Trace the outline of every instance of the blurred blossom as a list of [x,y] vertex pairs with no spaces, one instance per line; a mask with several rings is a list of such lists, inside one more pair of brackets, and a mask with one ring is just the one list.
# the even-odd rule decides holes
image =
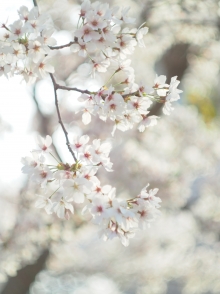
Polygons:
[[35,284],[31,287],[30,294],[48,294],[52,293],[56,294],[60,293],[73,294],[85,294],[89,293],[94,294],[100,294],[104,293],[109,294],[119,294],[121,293],[118,289],[114,282],[106,277],[100,274],[88,276],[82,275],[77,274],[77,279],[74,275],[70,275],[53,276],[48,272],[45,271],[40,274]]

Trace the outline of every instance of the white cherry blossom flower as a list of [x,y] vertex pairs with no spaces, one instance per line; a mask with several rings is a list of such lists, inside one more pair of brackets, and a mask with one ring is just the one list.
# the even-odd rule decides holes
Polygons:
[[72,150],[77,152],[81,152],[83,151],[83,147],[87,144],[89,140],[89,136],[88,135],[84,135],[80,137],[78,136],[73,139],[73,144],[71,144],[71,146]]
[[20,20],[15,21],[11,26],[10,24],[10,31],[12,35],[10,36],[10,40],[14,40],[22,37],[25,31],[23,26],[23,22]]
[[110,152],[112,148],[112,146],[110,142],[102,142],[102,144],[100,139],[95,139],[94,138],[93,143],[95,154],[93,156],[95,155],[98,156],[98,160],[97,158],[98,161],[100,157],[108,157]]
[[32,157],[24,157],[21,159],[21,163],[24,165],[21,170],[23,171],[21,172],[28,174],[32,174],[35,168],[39,167],[45,160],[45,159],[41,154],[39,157],[38,153],[32,152]]
[[131,95],[130,100],[128,103],[128,109],[135,111],[142,115],[146,115],[150,112],[148,110],[152,102],[151,100],[145,97],[140,97],[132,96]]
[[32,176],[32,180],[37,183],[39,183],[42,188],[46,187],[46,186],[49,180],[50,181],[54,179],[53,174],[49,168],[45,166],[43,167],[39,167],[34,169],[34,172]]
[[52,143],[52,139],[48,134],[44,140],[41,136],[37,135],[36,140],[37,143],[40,149],[41,150],[33,150],[37,152],[47,153],[51,152],[51,149],[48,147],[50,147]]
[[3,75],[8,78],[8,72],[9,74],[11,70],[11,66],[7,64],[5,64],[5,63],[1,61],[0,64],[0,77]]
[[53,204],[50,198],[42,195],[35,195],[39,197],[40,198],[36,201],[35,206],[37,208],[44,208],[47,213],[48,214],[52,214],[53,210]]
[[143,40],[144,34],[145,36],[148,32],[150,30],[146,27],[143,27],[137,31],[136,35],[136,39],[139,46],[140,47],[146,48],[144,47],[146,47],[144,42]]
[[149,116],[145,115],[144,114],[143,119],[139,124],[138,129],[141,133],[142,132],[144,131],[146,127],[150,127],[155,125],[157,124],[157,120],[160,118],[157,116],[153,116],[155,115]]
[[84,42],[88,42],[92,40],[98,40],[100,38],[100,34],[92,29],[89,25],[86,25],[81,28],[77,30],[76,29],[75,36],[80,39],[83,38]]
[[86,15],[86,18],[88,23],[93,30],[103,29],[107,25],[106,21],[104,21],[102,17],[99,17],[101,16],[95,13],[93,12],[95,11],[88,11]]
[[36,65],[36,67],[35,71],[38,75],[38,76],[43,78],[44,77],[48,74],[46,73],[54,73],[54,67],[49,64],[48,62],[50,58],[50,57],[46,56],[48,57],[44,57],[40,59]]
[[48,46],[55,46],[57,42],[56,41],[53,37],[51,37],[54,32],[54,29],[52,28],[50,29],[46,29],[42,30],[41,34],[42,35],[37,38],[37,39],[40,43]]
[[63,186],[68,195],[68,199],[69,199],[77,203],[83,203],[85,199],[85,194],[89,194],[91,191],[90,189],[92,185],[86,179],[82,178],[78,178],[74,179],[65,181]]
[[164,114],[169,115],[170,113],[173,109],[172,105],[171,107],[171,102],[179,100],[180,98],[179,94],[183,92],[177,88],[180,82],[180,81],[177,80],[177,76],[171,78],[171,82],[169,88],[168,94],[165,99],[165,105],[163,109]]
[[13,43],[12,46],[13,52],[12,50],[13,57],[16,59],[14,60],[15,62],[19,59],[23,59],[25,58],[25,54],[26,50],[24,45],[16,43]]
[[70,213],[74,214],[74,209],[73,205],[68,202],[72,201],[65,197],[65,196],[61,198],[59,202],[54,202],[53,205],[54,212],[56,213],[59,218],[64,219],[64,218],[69,219],[70,217]]
[[29,12],[30,13],[27,7],[25,6],[21,6],[19,10],[18,11],[19,16],[21,20],[27,21],[29,16]]
[[89,210],[93,217],[93,222],[96,224],[101,224],[102,221],[109,218],[109,205],[107,201],[107,198],[103,196],[101,197],[97,197],[97,196],[93,198],[91,204],[87,205],[83,211],[81,212],[83,213],[87,210]]
[[[30,59],[32,59],[34,63],[36,63],[41,59],[43,59],[45,54],[49,52],[47,51],[43,48],[41,43],[39,41],[35,40],[34,41],[30,41],[29,43],[28,52],[28,57],[29,55]],[[48,50],[50,49],[47,46]]]
[[81,3],[80,17],[85,18],[85,17],[87,13],[88,12],[90,11],[92,7],[91,6],[91,2],[88,0],[84,0],[86,1],[83,1],[82,5]]

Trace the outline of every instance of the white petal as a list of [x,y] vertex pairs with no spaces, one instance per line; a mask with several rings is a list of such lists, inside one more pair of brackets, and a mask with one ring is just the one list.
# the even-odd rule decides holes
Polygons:
[[87,111],[83,113],[82,118],[82,122],[86,125],[90,123],[91,121],[91,116],[89,112]]
[[83,203],[85,198],[83,193],[77,192],[76,191],[73,195],[73,201],[77,203]]
[[72,204],[65,202],[65,208],[68,209],[73,213],[74,213],[74,206],[73,208]]
[[63,219],[64,217],[65,219],[65,209],[64,205],[59,205],[58,210],[57,208],[57,212],[56,212],[58,217]]
[[45,143],[48,148],[52,143],[52,139],[48,134],[46,137]]

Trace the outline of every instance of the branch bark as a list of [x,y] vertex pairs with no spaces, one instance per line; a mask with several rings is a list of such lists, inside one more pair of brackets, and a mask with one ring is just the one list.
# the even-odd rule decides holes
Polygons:
[[71,154],[74,159],[75,162],[77,162],[77,159],[72,149],[71,148],[68,136],[68,134],[67,130],[66,130],[61,118],[61,116],[59,108],[57,94],[57,90],[60,89],[58,84],[57,84],[53,75],[53,74],[50,73],[50,75],[53,85],[54,89],[55,103],[58,117],[58,121],[60,124],[64,133],[66,140],[66,144]]
[[52,50],[55,50],[62,49],[66,47],[70,47],[72,44],[76,44],[76,42],[74,41],[69,42],[68,44],[57,46],[50,46],[48,47]]
[[29,290],[30,284],[34,282],[35,277],[45,266],[46,261],[49,255],[49,250],[47,249],[42,253],[34,264],[25,266],[24,268],[20,269],[15,277],[11,277],[8,281],[5,287],[2,291],[1,294],[25,294]]
[[35,7],[38,7],[37,0],[33,0],[33,3]]

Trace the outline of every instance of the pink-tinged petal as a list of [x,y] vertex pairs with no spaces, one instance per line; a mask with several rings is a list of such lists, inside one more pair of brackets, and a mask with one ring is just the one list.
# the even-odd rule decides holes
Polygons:
[[48,134],[46,137],[45,144],[48,148],[52,143],[52,139]]
[[80,138],[80,142],[81,141],[83,145],[87,143],[88,143],[89,139],[89,136],[88,135],[84,135]]
[[85,42],[88,42],[92,40],[92,38],[91,34],[87,34],[89,35],[84,35],[83,37]]
[[65,209],[64,205],[60,205],[59,203],[59,206],[57,210],[57,212],[56,212],[58,217],[63,219],[64,217],[65,219]]
[[74,213],[74,206],[73,208],[72,204],[65,202],[65,208],[71,211],[71,213]]
[[39,135],[37,135],[36,140],[37,143],[40,147],[44,146],[44,139]]

